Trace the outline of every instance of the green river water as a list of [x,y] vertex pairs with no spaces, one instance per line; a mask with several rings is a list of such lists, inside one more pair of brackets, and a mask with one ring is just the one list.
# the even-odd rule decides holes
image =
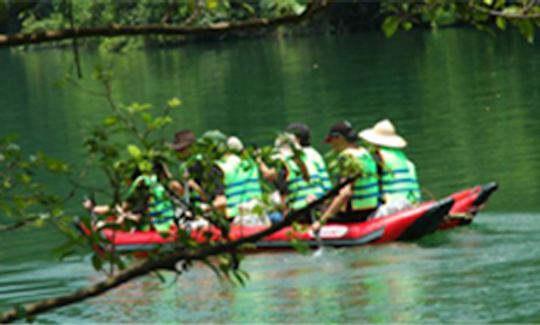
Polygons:
[[[423,187],[438,197],[466,187],[494,180],[502,186],[471,226],[433,234],[416,242],[343,249],[325,249],[321,256],[280,253],[250,255],[243,265],[252,277],[245,288],[220,283],[208,268],[198,267],[176,280],[169,274],[165,285],[151,276],[128,284],[104,296],[38,316],[40,322],[80,323],[125,322],[249,323],[258,322],[300,323],[437,323],[540,322],[540,248],[540,149],[540,44],[529,45],[517,35],[500,35],[495,39],[478,32],[462,29],[447,29],[434,34],[427,31],[414,31],[386,40],[379,31],[345,36],[254,40],[190,45],[182,48],[134,52],[116,58],[115,96],[122,101],[152,102],[158,106],[175,95],[185,103],[176,114],[177,125],[165,136],[171,138],[175,129],[190,127],[198,133],[214,127],[260,144],[269,144],[277,130],[296,120],[311,125],[317,148],[328,150],[320,143],[331,123],[347,117],[359,130],[389,116],[410,145],[407,151],[416,164]],[[55,86],[73,61],[69,50],[43,50],[25,53],[0,50],[0,134],[21,133],[21,142],[27,150],[43,149],[48,153],[79,165],[82,161],[83,130],[109,112],[104,100],[73,88]],[[59,262],[49,252],[63,240],[54,230],[43,228],[0,234],[0,312],[12,305],[68,293],[103,277],[91,268],[88,255]],[[88,78],[93,65],[104,59],[100,54],[85,52],[82,56],[86,77],[83,86],[98,89]],[[78,209],[78,201],[73,201],[69,209]],[[64,186],[51,178],[52,186]]]

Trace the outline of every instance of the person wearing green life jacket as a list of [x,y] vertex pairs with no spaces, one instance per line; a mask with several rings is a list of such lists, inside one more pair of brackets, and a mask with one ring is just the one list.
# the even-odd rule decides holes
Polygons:
[[202,188],[204,170],[201,163],[202,157],[201,155],[194,155],[191,150],[197,139],[193,131],[187,129],[176,132],[175,134],[173,143],[169,143],[169,147],[175,151],[180,162],[178,167],[180,180],[171,180],[168,187],[180,197],[184,198],[184,201],[200,208],[201,202],[208,200],[207,195]]
[[274,206],[274,210],[268,216],[273,223],[281,221],[285,215],[291,210],[301,209],[312,201],[323,195],[324,191],[320,183],[316,182],[314,168],[308,168],[308,159],[304,153],[297,139],[293,134],[284,132],[278,135],[274,142],[274,152],[271,158],[276,163],[276,167],[268,167],[264,161],[259,160],[259,166],[263,178],[271,182],[275,185],[276,189],[271,196],[271,201]]
[[[142,230],[149,230],[151,227],[160,232],[169,232],[175,224],[175,207],[164,184],[165,180],[163,166],[159,163],[155,163],[153,173],[144,173],[135,178],[127,193],[128,201],[134,196],[136,192],[142,192],[146,198],[145,203],[146,207],[143,215],[147,218],[143,218]],[[137,197],[141,197],[139,194]]]
[[136,170],[132,176],[133,181],[131,183],[126,196],[126,200],[112,210],[109,206],[103,205],[97,205],[91,200],[87,199],[83,204],[88,210],[95,214],[104,215],[113,212],[116,216],[114,223],[122,224],[126,220],[130,220],[138,223],[140,229],[145,230],[149,230],[152,228],[160,232],[169,232],[175,224],[175,207],[168,194],[167,190],[163,184],[167,176],[167,170],[161,162],[155,162],[152,171],[147,173],[142,173]]
[[[342,222],[356,222],[365,220],[376,211],[379,205],[380,196],[380,192],[377,179],[377,165],[374,159],[367,149],[356,144],[357,135],[349,121],[342,121],[333,125],[325,140],[325,142],[331,145],[332,149],[338,156],[337,160],[344,161],[351,161],[357,167],[354,173],[360,173],[358,178],[352,183],[341,189],[339,193],[332,201],[328,207],[323,213],[319,221],[313,223],[312,228],[317,231],[325,221],[330,219]],[[339,168],[338,172],[341,181],[353,176],[350,170],[344,169],[344,164],[338,164]]]
[[241,223],[256,223],[258,218],[263,224],[267,223],[266,217],[255,212],[256,208],[262,201],[262,190],[260,182],[260,175],[258,167],[254,159],[242,157],[243,145],[239,138],[232,136],[226,140],[226,151],[222,158],[215,162],[221,176],[219,179],[221,183],[214,192],[212,203],[213,208],[217,209],[222,211],[228,220]]
[[[264,172],[266,166],[264,164],[260,167],[267,180],[275,181],[282,204],[282,212],[286,214],[290,210],[297,210],[306,206],[311,202],[323,196],[332,186],[326,167],[326,163],[322,157],[315,149],[311,147],[310,131],[307,125],[300,123],[292,123],[286,129],[285,137],[288,135],[288,138],[282,138],[278,137],[275,144],[276,150],[281,153],[278,157],[282,162],[283,168],[278,171]],[[273,222],[281,221],[283,214],[280,215],[270,216]],[[312,220],[300,220],[309,222]]]
[[408,207],[421,201],[421,193],[415,166],[402,150],[408,144],[402,137],[397,134],[394,126],[389,119],[385,119],[377,123],[371,128],[365,129],[359,133],[359,137],[373,147],[374,152],[378,165],[378,180],[382,195],[382,202],[384,204],[377,213],[377,215],[389,214]]
[[324,192],[331,190],[333,186],[327,169],[326,163],[321,154],[316,149],[311,146],[311,136],[309,127],[302,123],[290,123],[287,128],[286,131],[294,135],[301,147],[303,152],[306,156],[308,162],[308,166],[313,170],[312,175],[313,181],[317,182],[319,186],[321,186]]

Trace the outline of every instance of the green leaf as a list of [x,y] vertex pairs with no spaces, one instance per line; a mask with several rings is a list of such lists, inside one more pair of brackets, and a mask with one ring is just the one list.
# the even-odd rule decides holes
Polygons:
[[114,116],[110,116],[106,118],[105,118],[103,122],[104,125],[108,126],[112,126],[117,124],[119,120],[118,121],[118,117]]
[[15,309],[18,316],[25,317],[27,313],[26,314],[26,310],[22,305],[18,304],[14,306],[14,310]]
[[504,8],[502,12],[504,14],[516,14],[520,13],[521,9],[520,7],[516,6],[510,6],[505,8]]
[[141,150],[135,145],[131,144],[127,146],[127,149],[129,153],[132,157],[136,159],[140,159],[142,155],[142,154]]
[[522,35],[526,38],[527,42],[532,43],[534,42],[534,27],[533,23],[529,20],[523,20],[516,23],[519,30]]
[[152,108],[152,105],[147,103],[143,103],[143,104],[135,102],[128,106],[126,109],[129,113],[134,114],[149,110]]
[[159,129],[168,124],[172,123],[173,121],[171,117],[169,116],[161,116],[159,117],[158,117],[151,123],[150,128],[153,129]]
[[143,160],[138,163],[138,168],[139,168],[141,172],[149,172],[151,171],[153,166],[151,162],[147,160]]
[[219,2],[218,0],[207,0],[206,2],[208,11],[209,10],[212,11],[218,8]]
[[245,281],[244,274],[238,271],[233,271],[232,273],[234,277],[239,284],[244,287],[246,283]]
[[250,4],[246,2],[242,2],[242,7],[252,15],[254,15],[256,12],[254,8]]
[[175,97],[171,99],[167,102],[168,107],[171,108],[175,108],[182,105],[182,101],[179,99]]
[[10,180],[9,179],[5,179],[3,183],[4,190],[5,189],[10,189],[12,186],[12,184]]
[[153,120],[153,115],[151,113],[147,112],[143,112],[142,114],[141,112],[141,117],[144,122],[148,124],[150,124]]
[[94,269],[98,271],[102,269],[103,263],[103,262],[99,255],[95,254],[94,253],[91,259]]
[[406,21],[402,23],[402,28],[406,31],[408,31],[412,29],[413,25],[413,23],[409,21]]
[[499,29],[504,30],[506,29],[506,19],[505,19],[502,17],[498,16],[496,19],[496,24]]
[[39,228],[43,226],[44,224],[45,219],[39,218],[37,220],[36,219],[34,223],[35,225],[35,226]]
[[491,6],[493,4],[493,0],[484,0],[484,4],[488,5],[486,6]]
[[159,271],[155,271],[154,273],[157,277],[161,283],[166,283],[166,279],[165,278]]
[[21,181],[25,184],[29,184],[32,180],[31,176],[27,174],[22,174],[20,177]]
[[395,16],[388,16],[384,21],[382,27],[383,32],[384,32],[386,37],[389,38],[396,32],[399,26],[399,18]]
[[293,239],[292,241],[291,239],[291,246],[297,251],[302,254],[306,254],[309,252],[309,248],[308,244],[303,241],[297,239]]

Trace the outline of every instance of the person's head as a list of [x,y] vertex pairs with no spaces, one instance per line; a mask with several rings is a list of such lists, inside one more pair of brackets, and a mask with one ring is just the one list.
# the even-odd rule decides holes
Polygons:
[[212,150],[212,155],[221,156],[227,152],[227,136],[222,131],[215,129],[209,130],[203,133],[198,142],[205,148]]
[[294,150],[299,150],[301,147],[297,139],[293,134],[287,132],[278,134],[274,142],[275,149],[278,153],[278,155],[285,157],[293,155]]
[[286,131],[287,132],[293,134],[297,139],[301,146],[306,147],[304,146],[309,146],[311,145],[310,136],[310,131],[309,127],[305,124],[301,123],[292,123],[287,126]]
[[174,139],[173,143],[169,144],[170,148],[176,151],[179,158],[184,159],[188,157],[191,153],[189,148],[197,141],[195,134],[191,130],[185,129],[187,130],[182,130],[175,133]]
[[236,154],[240,154],[244,149],[243,143],[242,142],[238,137],[234,136],[230,136],[229,138],[228,136],[226,143],[227,151]]
[[357,138],[356,132],[353,130],[352,126],[349,121],[344,120],[336,123],[332,126],[324,142],[330,144],[334,151],[339,152],[343,150],[347,147],[356,142]]
[[358,136],[363,140],[368,143],[377,147],[381,146],[389,148],[395,148],[400,149],[406,147],[407,143],[402,137],[397,134],[394,126],[389,119],[385,119],[378,122],[371,128],[366,129],[359,132]]

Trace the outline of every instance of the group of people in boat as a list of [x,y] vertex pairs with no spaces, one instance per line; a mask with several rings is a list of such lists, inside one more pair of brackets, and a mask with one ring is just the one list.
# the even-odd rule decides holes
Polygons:
[[[337,122],[330,129],[324,141],[331,149],[336,158],[335,175],[330,176],[327,163],[320,153],[312,146],[309,126],[301,123],[291,123],[275,141],[273,159],[280,164],[268,164],[261,159],[244,154],[244,145],[238,137],[225,135],[219,131],[208,131],[201,137],[217,139],[223,143],[225,149],[209,170],[202,165],[207,157],[192,150],[197,141],[196,135],[189,129],[177,132],[170,146],[177,154],[179,160],[177,177],[173,176],[168,167],[161,163],[155,164],[151,173],[138,173],[134,175],[125,204],[116,211],[127,219],[145,220],[143,229],[154,229],[161,232],[169,231],[176,223],[175,213],[176,207],[171,195],[182,198],[202,212],[217,211],[230,222],[249,224],[268,224],[278,222],[290,211],[300,209],[323,196],[341,181],[353,177],[354,181],[343,188],[316,212],[311,214],[312,229],[317,230],[327,221],[356,222],[392,213],[418,203],[422,199],[415,167],[403,150],[407,144],[389,120],[385,119],[357,133],[348,121]],[[88,199],[84,204],[86,208],[97,214],[111,213],[109,206],[97,206]],[[273,190],[269,200],[265,200],[262,182],[267,182]],[[264,201],[271,201],[270,205],[260,205]]]

